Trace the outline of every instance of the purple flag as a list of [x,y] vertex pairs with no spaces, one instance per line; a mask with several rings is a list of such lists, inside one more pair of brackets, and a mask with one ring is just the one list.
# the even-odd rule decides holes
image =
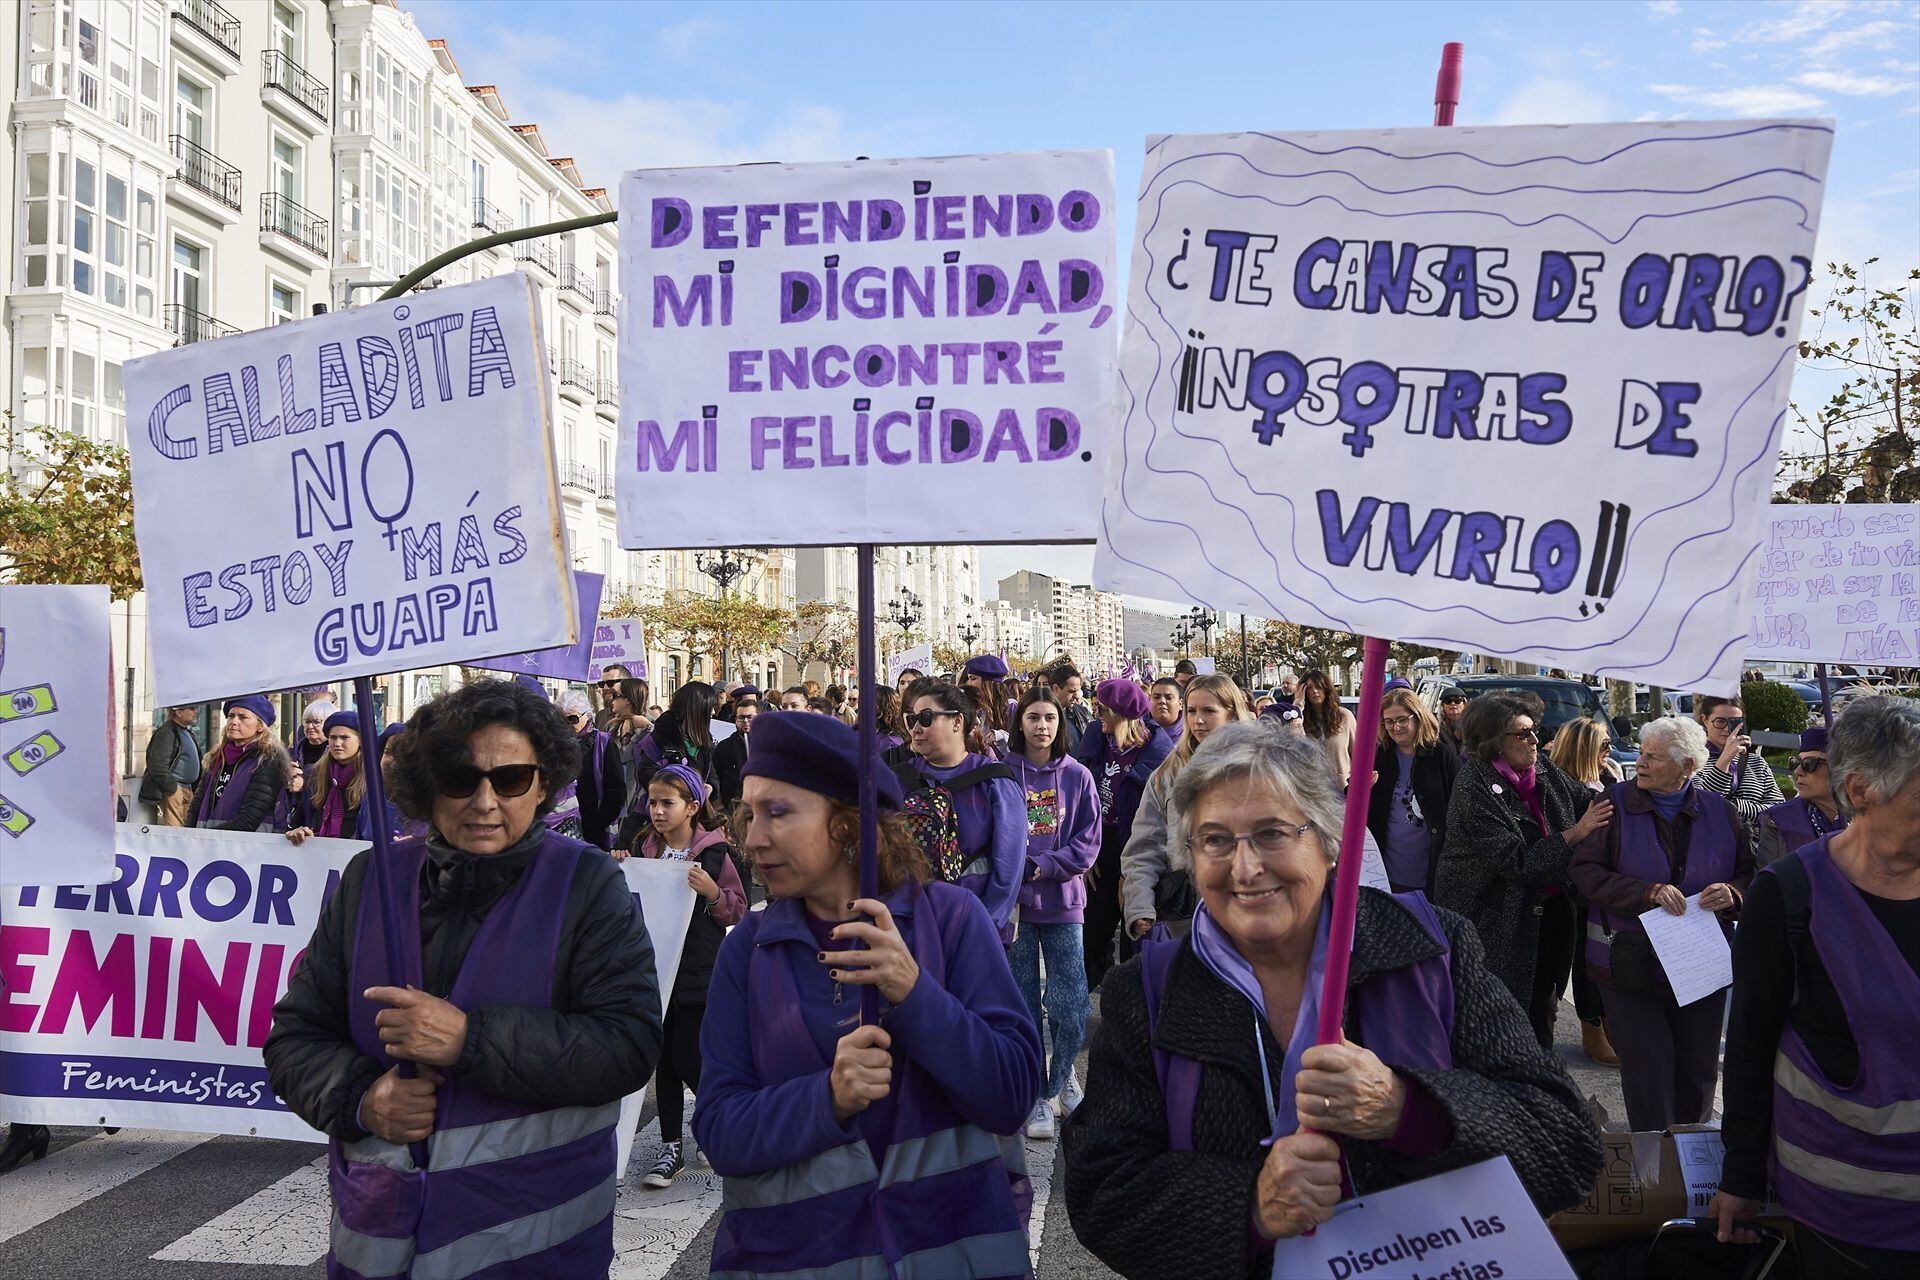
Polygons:
[[601,574],[574,571],[579,618],[578,638],[574,644],[495,657],[466,664],[481,668],[567,680],[591,680],[593,671],[593,654],[600,601],[605,580]]

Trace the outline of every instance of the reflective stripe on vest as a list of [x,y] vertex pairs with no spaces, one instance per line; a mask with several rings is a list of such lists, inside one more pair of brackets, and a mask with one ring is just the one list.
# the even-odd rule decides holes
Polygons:
[[1030,1274],[1031,1265],[1028,1236],[1021,1232],[1008,1232],[995,1235],[972,1237],[902,1257],[894,1272],[900,1280],[945,1280],[957,1276],[1013,1276]]
[[1023,1144],[1002,1138],[976,1126],[967,1125],[933,1132],[918,1138],[908,1139],[889,1146],[880,1169],[878,1183],[882,1189],[904,1182],[951,1173],[989,1159],[1000,1158],[1012,1173],[1026,1174]]
[[1613,936],[1596,920],[1589,918],[1586,927],[1586,936],[1589,941],[1610,948]]
[[332,1216],[329,1240],[330,1256],[341,1265],[364,1277],[374,1278],[405,1275],[414,1253],[413,1237],[379,1237],[363,1234],[345,1226],[336,1208]]
[[[511,1118],[434,1132],[428,1142],[430,1170],[434,1173],[528,1155],[581,1140],[600,1130],[611,1128],[618,1120],[620,1104],[616,1102],[596,1107],[563,1107]],[[356,1158],[350,1149],[344,1153],[349,1160]]]
[[1920,1204],[1920,1174],[1906,1174],[1867,1168],[1812,1153],[1775,1134],[1774,1155],[1782,1167],[1814,1184],[1843,1194]]
[[758,1174],[727,1176],[723,1181],[723,1211],[771,1208],[833,1193],[876,1180],[880,1174],[864,1139],[826,1150],[808,1159]]
[[1789,1059],[1784,1052],[1776,1055],[1773,1078],[1776,1084],[1794,1098],[1817,1108],[1844,1125],[1868,1134],[1883,1136],[1920,1133],[1920,1100],[1903,1100],[1876,1107],[1853,1102],[1830,1094]]
[[604,1182],[560,1205],[466,1235],[434,1251],[416,1256],[410,1275],[413,1280],[457,1280],[482,1269],[542,1252],[589,1230],[612,1214],[616,1193],[616,1178],[610,1174]]
[[370,1135],[365,1138],[341,1145],[341,1158],[351,1163],[372,1164],[407,1173],[417,1171],[409,1146],[397,1144]]

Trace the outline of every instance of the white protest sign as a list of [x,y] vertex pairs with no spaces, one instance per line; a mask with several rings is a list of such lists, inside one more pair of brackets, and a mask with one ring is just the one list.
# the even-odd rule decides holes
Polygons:
[[1920,504],[1800,505],[1774,503],[1769,509],[1769,524],[1760,567],[1747,658],[1787,661],[1911,665],[1920,651],[1920,516]]
[[631,172],[621,182],[621,415],[617,490],[621,540],[626,547],[1085,540],[1097,532],[1100,469],[1117,412],[1117,328],[1111,152],[1084,151]]
[[0,585],[0,884],[27,884],[54,878],[102,878],[110,873],[116,793],[109,694],[113,686],[109,631],[109,590],[104,586]]
[[[687,883],[689,863],[677,860],[628,857],[620,864],[630,889],[639,904],[654,952],[662,1017],[670,999],[696,894]],[[624,1171],[629,1161],[645,1093],[644,1088],[623,1099],[617,1135],[617,1169]]]
[[637,616],[616,618],[602,616],[597,621],[592,656],[595,669],[615,664],[625,665],[636,679],[648,679],[643,620]]
[[910,669],[924,674],[931,674],[932,655],[930,642],[911,647],[889,658],[887,664],[888,680],[889,684],[897,684],[902,674]]
[[534,287],[517,274],[368,305],[133,360],[125,370],[136,529],[147,584],[156,699],[167,704],[212,700],[237,690],[284,688],[574,643],[577,628],[573,580],[565,559],[548,413],[551,398]]
[[1574,1274],[1505,1155],[1457,1170],[1345,1202],[1314,1234],[1277,1241],[1272,1275],[1278,1280],[1351,1280],[1360,1275],[1372,1280],[1489,1280],[1522,1277],[1532,1280],[1574,1280]]
[[[1686,1216],[1704,1218],[1721,1181],[1724,1159],[1724,1144],[1719,1127],[1694,1129],[1674,1129],[1670,1131],[1687,1195]],[[1777,1217],[1782,1212],[1778,1203],[1770,1196],[1762,1202],[1758,1211],[1761,1217]]]
[[1156,137],[1149,144],[1140,192],[1122,371],[1131,396],[1121,439],[1109,453],[1103,531],[1093,576],[1099,587],[1667,686],[1731,693],[1737,681],[1832,135],[1827,122],[1743,121]]

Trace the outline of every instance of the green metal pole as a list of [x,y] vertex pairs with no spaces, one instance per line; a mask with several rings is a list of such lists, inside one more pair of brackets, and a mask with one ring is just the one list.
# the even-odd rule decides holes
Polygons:
[[476,253],[498,246],[613,223],[618,219],[617,210],[578,218],[501,232],[462,244],[433,257],[398,280],[380,295],[382,301],[400,297],[443,267]]

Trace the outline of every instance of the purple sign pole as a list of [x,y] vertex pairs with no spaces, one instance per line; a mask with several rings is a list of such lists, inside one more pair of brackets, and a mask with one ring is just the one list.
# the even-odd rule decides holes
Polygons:
[[[860,893],[863,898],[876,899],[880,896],[877,850],[878,824],[876,780],[873,773],[877,742],[873,687],[878,684],[875,615],[875,546],[869,542],[857,546],[857,609],[858,613],[857,668],[866,685],[858,700],[860,875]],[[860,988],[860,1023],[864,1025],[878,1023],[878,989],[870,984]]]

